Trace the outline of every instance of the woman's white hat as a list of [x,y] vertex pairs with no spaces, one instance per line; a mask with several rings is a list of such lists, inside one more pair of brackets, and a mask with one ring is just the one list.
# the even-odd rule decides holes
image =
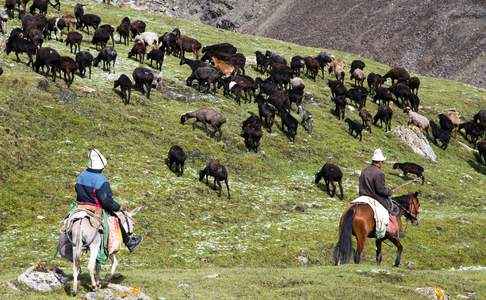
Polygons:
[[384,161],[386,160],[386,156],[385,158],[381,150],[382,149],[375,149],[374,152],[372,159],[372,161]]
[[95,149],[91,149],[88,155],[89,160],[88,161],[88,168],[96,170],[100,170],[104,169],[107,163],[107,161],[105,157],[101,154],[99,150]]

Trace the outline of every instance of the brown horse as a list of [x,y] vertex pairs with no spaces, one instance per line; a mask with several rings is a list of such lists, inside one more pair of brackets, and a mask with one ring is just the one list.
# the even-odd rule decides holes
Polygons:
[[[375,237],[375,221],[373,211],[369,205],[357,203],[359,204],[353,204],[346,209],[342,215],[340,220],[339,239],[334,252],[335,265],[348,263],[353,251],[352,246],[352,235],[356,236],[357,242],[357,250],[354,254],[354,263],[359,264],[365,245],[366,239]],[[400,229],[401,227],[401,216],[403,215],[415,225],[419,224],[418,215],[420,211],[420,204],[418,198],[418,192],[415,193],[392,198],[396,203],[400,211],[397,217]],[[382,260],[381,245],[385,239],[389,239],[397,248],[397,255],[394,266],[398,267],[400,263],[401,255],[403,248],[399,238],[390,237],[387,233],[383,239],[376,239],[376,261],[379,266]]]

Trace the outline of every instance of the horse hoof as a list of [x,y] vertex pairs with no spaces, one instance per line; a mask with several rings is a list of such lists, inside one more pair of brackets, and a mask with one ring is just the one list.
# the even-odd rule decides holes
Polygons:
[[77,296],[77,292],[75,290],[71,290],[71,294],[74,298],[75,297]]

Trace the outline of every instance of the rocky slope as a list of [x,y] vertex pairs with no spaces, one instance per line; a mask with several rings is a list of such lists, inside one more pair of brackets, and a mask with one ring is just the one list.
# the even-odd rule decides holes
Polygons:
[[230,20],[239,26],[238,31],[266,36],[309,46],[342,50],[362,55],[388,64],[404,66],[415,72],[464,82],[480,87],[486,88],[486,73],[482,71],[486,65],[486,6],[483,1],[475,0],[412,1],[394,0],[390,1],[378,0],[367,1],[335,0],[322,1],[308,0],[295,1],[285,0],[242,1],[226,0],[210,0],[206,1],[186,0],[159,0],[163,11],[168,14],[202,21],[212,25],[224,18]]

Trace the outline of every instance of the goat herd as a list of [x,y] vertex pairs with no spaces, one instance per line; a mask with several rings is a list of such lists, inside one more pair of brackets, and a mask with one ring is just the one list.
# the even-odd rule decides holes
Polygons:
[[[101,18],[97,15],[84,13],[84,5],[75,4],[74,15],[46,18],[48,4],[60,10],[59,1],[54,4],[47,0],[34,0],[28,15],[25,10],[28,0],[5,0],[6,14],[0,16],[0,32],[4,30],[3,22],[14,17],[14,10],[18,11],[22,26],[11,30],[6,45],[6,54],[14,52],[18,62],[21,52],[28,56],[28,63],[37,72],[41,72],[47,76],[51,74],[54,81],[62,74],[69,88],[77,71],[81,77],[91,76],[91,68],[102,62],[104,71],[115,72],[116,54],[114,32],[119,34],[119,44],[127,45],[134,41],[128,56],[144,64],[146,58],[154,68],[138,67],[131,73],[136,88],[149,98],[153,84],[161,88],[161,70],[166,54],[180,58],[180,65],[188,65],[192,71],[185,83],[191,87],[196,80],[199,92],[214,92],[222,88],[225,96],[232,96],[240,106],[242,98],[247,104],[254,100],[258,106],[258,116],[252,113],[242,124],[242,136],[249,151],[258,151],[263,133],[262,127],[271,132],[277,114],[281,119],[281,129],[294,143],[299,123],[311,134],[313,127],[313,116],[302,104],[305,86],[301,74],[315,81],[320,72],[324,79],[326,66],[329,74],[334,76],[336,80],[328,80],[332,100],[335,104],[334,112],[339,120],[343,119],[348,125],[350,134],[362,141],[362,130],[368,130],[371,134],[372,124],[385,123],[385,130],[391,130],[392,113],[391,102],[408,114],[409,124],[414,124],[429,136],[429,127],[432,134],[431,139],[445,150],[449,143],[451,135],[463,129],[467,140],[476,145],[481,158],[486,161],[486,140],[479,141],[486,131],[486,110],[482,109],[470,121],[461,123],[459,112],[452,110],[439,115],[439,125],[418,113],[421,99],[417,96],[421,81],[416,77],[411,77],[404,68],[395,67],[382,76],[371,72],[366,76],[364,72],[366,65],[360,60],[351,61],[350,78],[355,83],[348,88],[344,84],[347,66],[344,61],[324,52],[314,56],[293,56],[288,64],[286,58],[270,51],[256,51],[256,71],[267,77],[254,79],[245,74],[246,57],[229,43],[220,43],[203,47],[196,39],[183,35],[178,28],[159,37],[156,33],[146,31],[146,23],[140,20],[132,21],[126,16],[116,28],[108,24],[101,25]],[[193,129],[200,122],[206,133],[220,139],[222,135],[221,127],[226,121],[225,117],[214,109],[203,108],[181,115],[181,124],[194,117]],[[334,196],[336,189],[333,182],[338,182],[342,199],[343,193],[341,184],[342,173],[337,166],[327,163],[315,177],[316,185],[323,177],[329,193]],[[221,194],[221,181],[225,181],[230,197],[227,169],[217,161],[213,160],[200,173],[200,181],[212,175]],[[180,146],[172,146],[168,153],[168,167],[179,175],[183,174],[186,155]],[[76,57],[62,56],[52,47],[41,47],[45,39],[60,39],[65,28],[68,32],[64,42]],[[133,83],[129,76],[122,74],[114,83],[114,88],[120,87],[123,102],[129,105]],[[89,51],[80,51],[84,36],[74,28],[89,34],[90,26],[94,31],[91,42],[99,51],[95,58]],[[422,167],[412,163],[394,165],[406,173],[412,173],[424,179]],[[361,123],[344,116],[348,98],[358,109]],[[375,117],[365,109],[368,96],[379,106]],[[299,122],[291,113],[292,103],[296,106],[297,112],[303,119]],[[185,52],[192,52],[195,59],[185,58]],[[390,78],[392,85],[387,88],[382,85]],[[366,79],[368,88],[363,86]],[[203,54],[199,60],[199,51]],[[37,8],[41,13],[35,14]]]

